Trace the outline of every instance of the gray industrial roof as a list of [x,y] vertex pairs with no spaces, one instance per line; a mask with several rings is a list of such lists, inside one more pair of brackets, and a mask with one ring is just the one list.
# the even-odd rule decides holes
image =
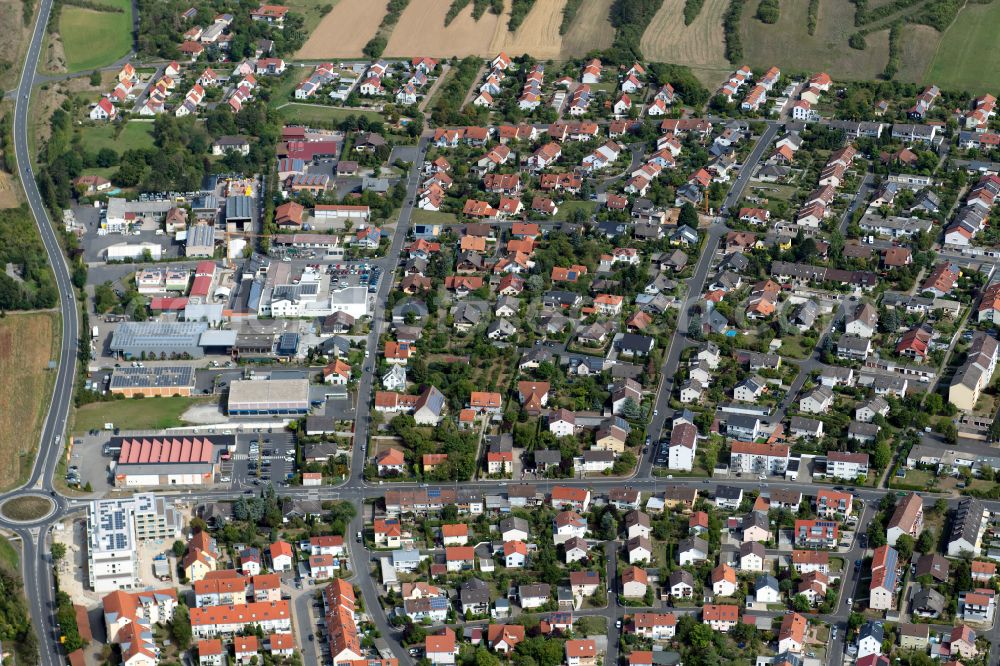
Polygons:
[[226,204],[226,219],[251,219],[254,202],[253,198],[245,195],[235,195],[227,197]]
[[279,380],[236,380],[231,383],[228,402],[230,410],[247,408],[278,407],[291,405],[295,406],[308,405],[309,401],[309,381],[305,379],[281,379]]
[[201,334],[208,328],[207,324],[200,322],[126,322],[119,325],[114,332],[111,343],[111,349],[115,350],[129,348],[144,347],[151,351],[159,347],[198,346]]
[[236,344],[237,334],[236,330],[205,330],[200,337],[199,344],[203,347],[231,347]]

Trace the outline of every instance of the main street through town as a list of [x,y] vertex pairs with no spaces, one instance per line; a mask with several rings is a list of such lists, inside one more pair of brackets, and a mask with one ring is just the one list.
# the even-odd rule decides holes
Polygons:
[[[62,323],[62,340],[51,403],[45,418],[37,458],[25,486],[0,497],[0,501],[31,495],[46,496],[53,504],[52,512],[43,518],[21,524],[0,516],[0,526],[22,541],[22,576],[34,627],[38,631],[41,665],[56,666],[62,663],[54,620],[55,609],[48,533],[57,522],[85,510],[88,500],[63,497],[56,492],[53,479],[63,443],[75,378],[79,332],[78,305],[67,264],[33,176],[28,142],[31,90],[39,80],[36,71],[53,0],[42,0],[16,95],[14,134],[18,171],[32,213],[39,228],[58,285]],[[720,241],[729,230],[724,223],[726,211],[738,203],[754,170],[784,125],[771,121],[759,139],[727,193],[721,211],[703,228],[705,238],[700,259],[686,285],[687,292],[662,368],[662,380],[655,398],[649,432],[658,441],[672,413],[668,402],[682,352],[695,343],[687,337],[690,308],[700,297]],[[315,488],[288,487],[277,489],[282,497],[346,500],[362,508],[365,502],[382,496],[387,488],[417,488],[419,484],[395,483],[390,486],[368,483],[363,479],[370,425],[370,404],[376,364],[374,358],[366,358],[358,390],[356,425],[350,475],[340,485]],[[667,483],[697,488],[704,493],[713,493],[720,483],[751,489],[789,489],[807,493],[814,488],[810,483],[735,478],[722,480],[686,478],[663,480],[653,474],[654,445],[629,479],[542,481],[534,485],[545,494],[555,485],[584,486],[599,494],[622,484],[653,494]],[[409,229],[421,166],[430,142],[425,134],[416,149],[406,181],[407,193],[384,265],[386,273],[375,296],[374,316],[366,345],[374,351],[385,323],[385,303],[393,283],[393,273]],[[367,612],[399,661],[405,666],[415,663],[382,608],[371,572],[372,554],[350,536],[363,529],[363,509],[349,527],[348,540],[355,584],[360,588]],[[615,622],[636,609],[619,605],[614,571],[617,543],[607,544],[609,594],[606,608],[582,610],[580,614],[606,617],[608,632],[606,663],[618,663],[619,632]],[[846,565],[836,612],[823,618],[838,627],[838,638],[828,645],[828,664],[840,664],[850,607],[847,602],[857,584],[857,571]],[[874,506],[889,490],[859,487],[854,495],[866,504],[856,534],[863,534],[874,516]],[[165,494],[189,503],[233,499],[232,489],[173,491]],[[461,484],[464,488],[501,493],[506,483],[474,481]],[[850,547],[839,551],[848,563],[865,556],[856,538]],[[994,645],[1000,638],[996,627],[986,635]],[[1000,663],[997,649],[990,651],[990,666]],[[316,659],[315,646],[304,648],[312,664]],[[309,603],[298,603],[295,612],[308,614]],[[984,502],[991,511],[1000,510],[1000,502]],[[957,499],[944,496],[953,507]],[[300,620],[299,629],[308,624]]]

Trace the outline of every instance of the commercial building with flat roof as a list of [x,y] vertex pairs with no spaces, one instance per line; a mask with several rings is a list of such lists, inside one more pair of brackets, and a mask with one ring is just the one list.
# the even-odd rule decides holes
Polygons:
[[199,343],[202,333],[209,328],[205,322],[153,322],[126,322],[119,324],[113,334],[110,346],[110,351],[127,359],[139,358],[162,359],[182,357],[186,355],[192,358],[199,358],[203,356],[203,350]]
[[140,585],[136,543],[148,539],[174,539],[180,532],[181,520],[164,499],[151,494],[141,494],[131,498],[93,501],[89,507],[87,521],[87,568],[89,585],[95,592],[105,593],[123,589],[131,589]]
[[191,396],[195,383],[194,368],[187,366],[160,366],[158,367],[125,367],[115,368],[112,372],[109,387],[112,393],[119,394],[129,397],[140,395],[148,397],[167,396]]
[[192,226],[189,226],[186,232],[185,251],[185,256],[189,257],[214,256],[215,236],[215,227],[207,224],[196,224]]
[[270,379],[234,380],[230,385],[228,404],[229,415],[290,414],[307,414],[309,407],[309,379]]

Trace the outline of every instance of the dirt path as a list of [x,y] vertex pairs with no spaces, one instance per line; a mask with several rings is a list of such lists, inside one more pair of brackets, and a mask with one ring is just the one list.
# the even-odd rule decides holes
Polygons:
[[425,112],[427,106],[438,90],[447,76],[450,74],[451,68],[449,64],[442,64],[440,76],[437,79],[427,91],[423,99],[418,106],[418,110],[423,113]]
[[479,69],[473,81],[473,83],[466,95],[460,108],[464,108],[466,105],[471,103],[478,95],[479,86],[482,84],[484,75],[486,71],[486,65],[484,64]]

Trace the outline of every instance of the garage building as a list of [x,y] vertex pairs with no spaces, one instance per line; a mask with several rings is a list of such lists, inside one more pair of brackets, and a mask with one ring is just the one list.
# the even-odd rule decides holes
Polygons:
[[310,403],[309,382],[306,378],[296,379],[263,379],[235,380],[230,385],[228,404],[229,415],[283,415],[287,414],[302,415],[308,412]]
[[118,457],[113,470],[116,487],[144,487],[182,485],[202,485],[212,483],[217,469],[217,461],[223,450],[235,445],[235,438],[231,436],[184,436],[143,437],[113,437],[107,446],[110,451],[118,451]]
[[192,367],[184,366],[163,366],[159,367],[125,367],[115,368],[111,375],[109,388],[112,393],[119,394],[129,397],[140,395],[147,397],[171,396],[178,395],[186,397],[191,396],[195,385],[195,375]]

